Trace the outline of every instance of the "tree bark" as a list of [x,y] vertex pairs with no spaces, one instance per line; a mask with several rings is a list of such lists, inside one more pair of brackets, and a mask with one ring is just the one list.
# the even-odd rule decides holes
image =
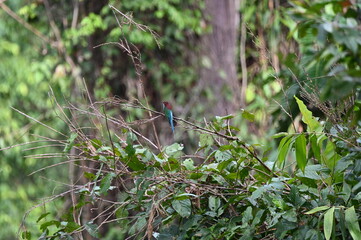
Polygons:
[[239,24],[239,15],[238,11],[239,5],[239,0],[206,0],[204,12],[206,19],[208,20],[207,24],[212,28],[210,33],[203,35],[202,40],[202,59],[203,67],[200,73],[200,83],[203,89],[211,89],[214,98],[210,104],[213,108],[206,112],[216,115],[224,115],[234,112],[240,105],[240,85],[237,76],[237,62],[236,58],[237,54],[237,36]]

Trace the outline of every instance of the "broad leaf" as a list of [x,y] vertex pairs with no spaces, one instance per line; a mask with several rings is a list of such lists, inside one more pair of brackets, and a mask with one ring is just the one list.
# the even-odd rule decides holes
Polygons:
[[209,199],[209,200],[208,204],[210,209],[215,212],[220,208],[221,204],[221,202],[219,198],[214,196],[210,196]]
[[296,100],[303,117],[302,116],[302,120],[308,127],[308,131],[314,132],[315,131],[321,126],[319,122],[312,116],[312,112],[308,110],[305,104],[299,99],[295,96],[294,97]]
[[247,111],[243,109],[241,110],[242,112],[242,117],[247,120],[251,122],[253,122],[255,120],[255,116],[254,114]]
[[91,220],[90,222],[88,222],[84,225],[85,229],[92,237],[99,238],[98,225],[94,224]]
[[348,228],[351,235],[354,240],[359,240],[361,239],[361,235],[360,228],[358,222],[359,219],[358,218],[356,214],[354,206],[350,207],[351,208],[346,209],[345,214],[346,227]]
[[112,181],[115,176],[116,176],[115,173],[111,172],[109,173],[101,180],[100,187],[100,194],[106,194],[110,187]]
[[183,144],[175,143],[171,145],[166,147],[165,149],[165,153],[169,156],[175,157],[179,157],[182,153],[183,148],[184,148]]
[[232,157],[231,153],[228,151],[223,151],[225,152],[217,150],[215,154],[215,158],[217,161],[218,162],[222,162],[228,160]]
[[199,143],[199,147],[201,147],[212,146],[214,142],[213,137],[209,134],[201,134],[200,137]]
[[182,217],[189,217],[191,214],[191,203],[190,199],[185,199],[181,200],[173,200],[172,202],[172,206],[177,213]]
[[188,158],[184,160],[182,164],[184,166],[185,166],[186,169],[191,171],[195,169],[194,162],[191,158]]
[[334,213],[335,207],[333,207],[328,210],[327,211],[324,216],[324,233],[326,240],[329,240],[331,236],[333,227],[334,219]]
[[296,159],[298,167],[300,168],[303,174],[307,163],[306,148],[306,139],[304,135],[305,134],[301,134],[296,138],[295,142],[296,158]]

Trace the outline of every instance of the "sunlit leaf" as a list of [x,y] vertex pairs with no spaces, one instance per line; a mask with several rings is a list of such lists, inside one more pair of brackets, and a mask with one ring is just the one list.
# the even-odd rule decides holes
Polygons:
[[305,104],[299,99],[295,96],[294,96],[301,112],[302,114],[302,118],[303,122],[307,124],[309,132],[310,131],[317,131],[320,127],[321,126],[319,122],[312,116],[312,112],[308,110]]
[[166,147],[165,149],[165,153],[169,156],[171,156],[176,157],[181,155],[182,153],[183,148],[184,148],[183,144],[175,143],[171,145]]
[[329,206],[319,206],[321,207],[317,207],[311,210],[306,212],[305,214],[312,214],[317,212],[326,210],[330,208]]
[[195,169],[194,162],[192,159],[188,158],[184,160],[182,164],[182,165],[186,167],[187,170],[193,170]]
[[361,233],[358,221],[359,221],[359,219],[356,214],[354,206],[350,207],[351,208],[346,209],[345,214],[346,227],[348,228],[351,235],[354,240],[360,240],[361,238]]
[[277,138],[284,137],[290,134],[286,132],[279,132],[281,133],[277,133],[272,136],[272,138]]
[[213,141],[214,143],[213,137],[209,134],[201,134],[200,136],[199,147],[204,147],[213,145]]
[[324,233],[326,240],[329,240],[331,236],[333,227],[334,219],[334,213],[335,207],[333,207],[328,210],[327,211],[324,216]]
[[52,220],[47,222],[46,222],[41,225],[40,228],[42,231],[45,231],[49,228],[47,227],[54,226],[58,227],[60,226],[60,222],[56,220]]

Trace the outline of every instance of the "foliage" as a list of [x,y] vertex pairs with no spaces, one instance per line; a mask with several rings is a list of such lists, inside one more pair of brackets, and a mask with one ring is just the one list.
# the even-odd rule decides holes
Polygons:
[[[360,23],[358,9],[360,6],[347,1],[315,1],[311,2],[305,1],[291,1],[292,7],[288,9],[287,16],[284,22],[291,28],[290,36],[300,43],[300,51],[302,54],[301,65],[307,73],[309,78],[320,77],[316,80],[316,86],[323,86],[320,88],[322,99],[327,99],[338,100],[350,94],[355,86],[360,80],[361,74],[361,63],[359,57],[361,50],[361,37],[359,29]],[[296,69],[292,68],[299,77],[303,69]]]
[[[121,31],[108,5],[104,3],[98,3],[93,5],[103,4],[99,11],[92,10],[87,2],[80,1],[79,23],[71,24],[75,17],[75,2],[66,3],[59,1],[14,1],[2,3],[9,8],[13,15],[17,15],[23,22],[17,22],[1,8],[0,37],[0,55],[3,60],[0,66],[0,104],[0,150],[19,143],[33,142],[35,136],[31,134],[56,138],[56,133],[49,133],[49,129],[35,123],[11,108],[19,109],[28,115],[61,131],[64,126],[62,122],[54,121],[56,114],[53,110],[53,103],[48,94],[50,85],[58,101],[69,97],[69,89],[73,89],[72,100],[79,102],[78,82],[74,81],[74,72],[82,76],[89,84],[90,91],[94,91],[94,97],[98,99],[113,95],[117,95],[127,98],[139,94],[134,92],[132,86],[136,84],[134,79],[127,82],[129,88],[122,92],[125,84],[119,86],[118,80],[126,76],[134,77],[131,70],[132,66],[112,47],[98,47],[101,51],[103,62],[91,62],[95,44],[118,41],[122,34],[145,53],[143,59],[145,70],[150,72],[152,84],[161,82],[156,93],[171,98],[172,92],[165,82],[174,81],[185,90],[178,93],[179,99],[185,102],[186,90],[194,79],[194,74],[185,62],[181,53],[191,46],[189,39],[202,31],[199,24],[201,18],[198,4],[182,1],[135,1],[122,1],[122,7],[131,16],[131,11],[137,11],[136,18],[150,25],[161,34],[162,50],[159,50],[151,34],[135,30],[126,26]],[[3,159],[1,169],[1,206],[0,224],[12,226],[0,232],[0,239],[13,239],[21,222],[21,216],[29,207],[35,204],[34,200],[40,195],[51,195],[53,182],[49,181],[48,188],[38,188],[45,182],[37,176],[31,177],[25,182],[23,177],[48,164],[33,157],[45,151],[34,143],[35,148],[27,151],[28,156],[25,160],[22,146],[0,152]],[[45,177],[62,175],[62,171],[50,171],[43,172]],[[95,39],[93,46],[88,46],[91,39],[101,32],[101,36]],[[59,148],[49,148],[45,152],[57,152]],[[99,74],[94,74],[94,69],[99,69]],[[110,3],[117,6],[117,0]],[[169,54],[174,61],[169,61]],[[69,59],[75,64],[71,66]],[[124,65],[119,68],[119,62]],[[120,73],[111,70],[118,69]]]
[[[179,119],[180,124],[190,133],[189,141],[198,142],[198,149],[191,153],[179,142],[163,147],[138,131],[138,127],[151,128],[146,125],[161,114],[141,105],[123,104],[106,105],[107,116],[101,107],[95,109],[93,105],[80,110],[72,105],[58,111],[70,128],[67,140],[60,140],[57,144],[46,149],[53,154],[42,155],[42,148],[31,149],[33,154],[25,162],[21,150],[0,152],[3,159],[1,169],[1,225],[13,225],[0,233],[0,238],[12,239],[22,214],[39,196],[55,194],[49,201],[60,201],[57,205],[43,201],[24,223],[22,236],[25,240],[41,234],[40,239],[51,238],[76,239],[78,235],[87,233],[94,238],[113,239],[137,238],[178,239],[315,239],[327,238],[360,239],[360,197],[360,103],[357,96],[360,77],[360,21],[357,16],[360,6],[349,1],[284,1],[282,5],[272,5],[275,1],[255,1],[242,1],[241,9],[242,19],[252,40],[246,41],[247,48],[245,57],[250,81],[246,91],[247,109],[238,114],[216,117],[204,125]],[[53,120],[53,99],[47,96],[49,82],[58,98],[70,89],[77,90],[69,76],[80,69],[95,99],[116,95],[128,98],[141,95],[135,89],[136,70],[112,47],[103,46],[92,49],[97,44],[127,39],[141,52],[144,82],[154,107],[160,97],[173,99],[187,110],[181,113],[197,119],[206,106],[197,102],[187,102],[195,90],[197,49],[194,44],[199,36],[210,29],[203,25],[203,1],[133,1],[110,2],[137,22],[145,24],[159,34],[160,50],[151,31],[143,31],[115,12],[120,28],[109,7],[101,5],[97,11],[82,12],[77,25],[70,27],[69,22],[72,5],[56,1],[50,6],[54,11],[54,23],[60,30],[60,39],[53,40],[64,43],[61,56],[56,49],[39,42],[8,17],[0,23],[0,54],[5,61],[0,67],[0,94],[1,100],[0,149],[22,141],[29,142],[35,139],[29,134],[56,136],[43,126],[32,124],[24,117],[9,108],[11,106],[61,131],[65,124]],[[50,166],[44,174],[59,181],[66,170],[60,166],[68,164],[82,174],[78,186],[71,183],[69,187],[47,180],[45,189],[42,179],[33,178],[25,182],[16,178],[45,166],[35,158],[46,156],[60,165],[55,168]],[[19,2],[9,2],[9,6],[51,40],[56,34],[49,29],[46,11],[40,0],[21,7]],[[64,198],[71,194],[74,205],[61,210]],[[323,112],[326,120],[315,118],[309,107]],[[274,135],[275,140],[271,141],[266,135],[276,133],[275,124],[279,124],[284,131]],[[248,142],[252,128],[262,137]],[[289,130],[290,122],[296,125],[301,113],[302,117],[301,127]],[[131,120],[145,116],[151,112],[156,115],[154,119]],[[102,209],[95,217],[85,212],[90,209]],[[114,113],[119,109],[127,115],[126,121]],[[288,113],[280,116],[281,122],[269,110]],[[281,107],[269,103],[275,96]],[[67,58],[73,59],[76,66],[69,65]],[[287,40],[285,25],[291,30]],[[80,1],[84,9],[89,7],[85,1]],[[69,115],[76,119],[76,123],[69,121]],[[232,127],[228,121],[238,119]],[[127,80],[118,85],[120,77]]]
[[[78,232],[86,231],[93,236],[100,237],[100,227],[110,223],[112,230],[118,232],[118,239],[129,237],[136,239],[148,238],[163,239],[314,239],[327,238],[359,239],[361,232],[359,226],[361,188],[359,182],[360,171],[358,157],[359,141],[353,142],[351,136],[346,139],[337,132],[328,133],[323,131],[325,123],[317,120],[307,108],[302,101],[296,98],[304,122],[307,126],[307,132],[278,134],[274,137],[282,137],[275,162],[267,161],[267,152],[260,146],[247,144],[235,136],[238,129],[228,124],[234,116],[230,115],[216,118],[205,126],[199,126],[185,120],[177,119],[183,125],[202,131],[199,137],[199,149],[191,156],[183,154],[184,146],[176,142],[161,149],[159,153],[146,145],[146,138],[130,127],[133,123],[100,114],[95,106],[87,113],[98,112],[97,118],[113,122],[121,134],[109,135],[108,140],[91,138],[78,129],[69,139],[66,150],[70,152],[71,146],[78,151],[77,161],[97,162],[98,167],[93,170],[84,169],[83,174],[87,182],[73,190],[78,204],[57,220],[45,217],[39,219],[39,228],[47,238],[54,239],[61,236],[71,240]],[[102,214],[103,220],[99,221],[97,216],[87,220],[83,225],[72,217],[74,211],[79,213],[87,206],[99,206],[99,204],[106,204],[105,210]],[[106,196],[114,193],[118,196],[117,201],[106,203]],[[120,108],[130,108],[128,103],[120,103]],[[30,239],[25,236],[29,233],[24,231],[24,239]]]
[[[64,126],[62,122],[54,121],[56,115],[53,110],[53,104],[48,94],[50,84],[58,96],[65,93],[69,86],[69,79],[63,75],[56,74],[55,70],[60,64],[56,52],[46,48],[46,46],[39,44],[39,39],[35,38],[22,26],[7,15],[4,11],[0,10],[0,56],[2,60],[0,66],[0,149],[5,149],[10,146],[25,143],[33,143],[21,147],[0,151],[1,164],[0,171],[0,213],[0,225],[4,226],[0,232],[0,239],[15,239],[24,213],[32,206],[36,204],[39,196],[50,195],[54,185],[53,181],[47,183],[48,188],[38,188],[43,185],[45,180],[38,177],[31,177],[27,175],[50,162],[39,161],[32,154],[45,153],[38,142],[32,142],[39,139],[33,135],[45,135],[49,138],[57,136],[46,128],[29,119],[15,110],[15,108],[38,120],[50,124],[55,128],[61,131]],[[8,1],[9,5],[23,17],[33,21],[39,17],[34,5],[22,7],[19,1]],[[47,171],[42,177],[58,176],[58,180],[62,179],[59,175],[63,171]],[[46,151],[59,151],[55,147],[49,146]],[[30,219],[36,221],[37,216],[30,215]],[[45,25],[39,25],[39,29],[45,29]],[[52,163],[59,159],[51,159]],[[35,215],[40,212],[34,211]]]
[[[282,23],[290,29],[288,37],[294,40],[298,43],[298,50],[287,54],[283,54],[282,61],[284,64],[284,70],[280,76],[290,88],[287,94],[287,100],[291,99],[295,94],[300,95],[306,99],[310,104],[314,104],[314,99],[307,96],[302,96],[302,92],[317,92],[316,97],[316,108],[315,111],[319,111],[318,115],[324,114],[328,117],[323,110],[317,106],[318,102],[325,102],[336,107],[337,103],[350,96],[355,94],[359,86],[361,74],[361,63],[359,57],[361,49],[361,37],[359,29],[361,25],[359,17],[360,5],[351,1],[289,1],[291,6],[283,9],[282,19]],[[283,107],[292,114],[297,115],[295,110],[296,105],[287,106],[287,104],[283,104]]]

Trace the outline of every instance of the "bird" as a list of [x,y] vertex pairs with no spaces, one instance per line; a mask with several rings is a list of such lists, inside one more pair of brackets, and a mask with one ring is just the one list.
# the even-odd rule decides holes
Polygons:
[[166,117],[171,127],[173,134],[174,132],[174,126],[176,126],[176,121],[175,123],[173,113],[172,109],[173,109],[172,105],[168,102],[164,101],[166,102],[163,102],[163,110]]

